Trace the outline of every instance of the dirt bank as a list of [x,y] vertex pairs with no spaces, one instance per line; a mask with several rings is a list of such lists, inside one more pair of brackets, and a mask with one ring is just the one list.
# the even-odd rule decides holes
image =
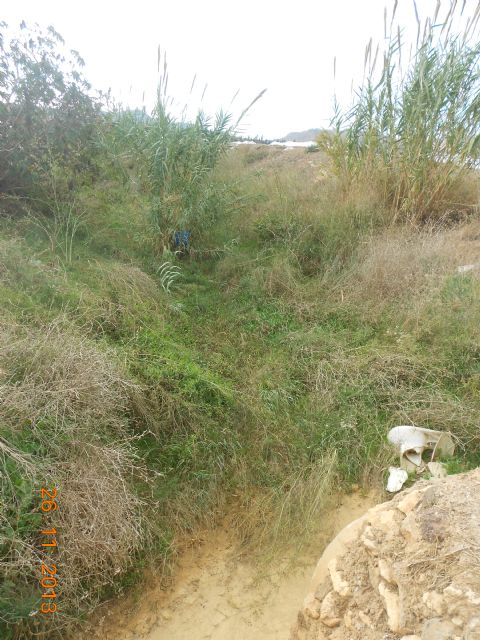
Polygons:
[[300,553],[293,547],[272,565],[258,566],[243,556],[232,533],[226,525],[210,534],[207,540],[195,543],[181,555],[172,587],[166,590],[154,584],[138,595],[109,605],[76,640],[128,640],[287,640],[292,623],[302,602],[317,560],[318,548],[323,548],[330,538],[351,521],[363,514],[376,500],[372,497],[357,493],[344,497],[337,506],[325,514],[325,520],[319,524],[318,533],[312,543]]

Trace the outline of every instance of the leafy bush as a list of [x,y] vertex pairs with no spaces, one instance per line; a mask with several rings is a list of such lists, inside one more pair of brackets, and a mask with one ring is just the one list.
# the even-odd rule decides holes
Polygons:
[[[62,189],[66,192],[72,189],[79,174],[84,178],[93,165],[96,123],[100,115],[100,103],[90,96],[90,86],[82,76],[80,70],[84,63],[76,51],[65,52],[63,39],[51,26],[45,33],[37,27],[29,29],[23,21],[18,35],[8,39],[6,22],[0,22],[0,192],[35,197],[42,202],[49,197],[48,176],[53,166],[60,165],[63,171]],[[57,192],[60,185],[57,180]]]

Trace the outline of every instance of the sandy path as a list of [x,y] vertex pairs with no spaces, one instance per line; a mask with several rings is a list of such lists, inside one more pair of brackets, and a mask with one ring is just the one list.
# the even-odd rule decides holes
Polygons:
[[324,525],[307,551],[298,556],[293,548],[279,561],[262,569],[239,556],[238,549],[229,531],[224,528],[216,530],[207,542],[195,545],[183,553],[179,561],[172,588],[166,591],[154,586],[146,588],[135,602],[124,602],[109,608],[106,616],[94,624],[81,638],[111,640],[288,640],[290,629],[302,602],[318,558],[329,538],[376,503],[373,498],[354,494],[342,498],[342,503],[328,514],[328,533]]

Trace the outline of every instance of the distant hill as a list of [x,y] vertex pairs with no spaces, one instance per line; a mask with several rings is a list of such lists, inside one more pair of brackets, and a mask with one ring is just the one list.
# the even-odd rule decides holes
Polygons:
[[318,128],[309,129],[304,131],[298,132],[292,132],[285,136],[282,140],[288,141],[299,142],[305,142],[312,141],[316,140],[317,136],[321,133],[322,129]]

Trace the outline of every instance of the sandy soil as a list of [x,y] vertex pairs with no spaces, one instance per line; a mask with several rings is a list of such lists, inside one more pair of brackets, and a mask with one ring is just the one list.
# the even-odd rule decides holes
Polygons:
[[375,503],[374,497],[357,494],[343,497],[342,502],[328,514],[311,544],[300,554],[293,548],[272,565],[255,565],[242,556],[229,530],[225,526],[209,534],[209,539],[194,545],[183,553],[179,561],[172,587],[167,592],[154,584],[150,585],[136,598],[112,604],[103,616],[95,621],[78,639],[129,640],[287,640],[316,564],[319,554],[331,537]]

